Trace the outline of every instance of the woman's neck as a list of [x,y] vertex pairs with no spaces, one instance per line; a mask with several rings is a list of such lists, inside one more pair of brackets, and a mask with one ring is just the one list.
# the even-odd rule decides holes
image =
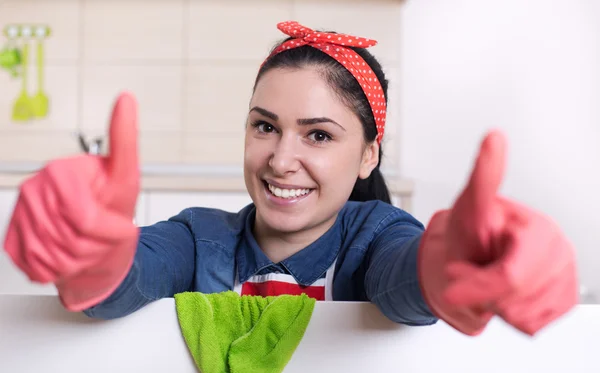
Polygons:
[[266,256],[274,263],[278,263],[292,256],[320,238],[324,234],[328,231],[335,222],[336,216],[328,221],[323,223],[318,226],[308,228],[304,230],[291,232],[283,232],[274,230],[269,227],[257,216],[253,228],[253,234],[258,245]]

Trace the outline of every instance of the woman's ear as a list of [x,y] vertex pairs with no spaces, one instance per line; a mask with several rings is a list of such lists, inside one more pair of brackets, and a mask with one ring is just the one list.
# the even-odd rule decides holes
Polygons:
[[360,179],[367,179],[370,175],[372,171],[376,168],[379,162],[379,144],[375,141],[369,144],[368,144],[363,153],[361,164],[358,175]]

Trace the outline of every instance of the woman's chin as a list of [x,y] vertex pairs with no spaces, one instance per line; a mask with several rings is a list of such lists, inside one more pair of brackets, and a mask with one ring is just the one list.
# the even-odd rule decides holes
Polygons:
[[297,213],[293,214],[277,211],[268,211],[265,215],[263,215],[261,220],[269,230],[284,233],[289,233],[298,232],[307,229],[309,225],[308,219],[304,218]]

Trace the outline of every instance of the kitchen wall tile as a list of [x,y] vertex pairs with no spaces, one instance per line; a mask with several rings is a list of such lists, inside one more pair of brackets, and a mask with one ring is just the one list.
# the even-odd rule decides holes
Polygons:
[[63,61],[73,61],[78,59],[80,54],[79,32],[80,24],[80,1],[76,0],[5,0],[0,2],[0,25],[2,29],[8,24],[17,23],[40,24],[46,24],[50,26],[51,30],[51,35],[44,43],[44,57],[48,63]]
[[243,134],[254,81],[258,66],[250,66],[230,64],[225,66],[207,65],[197,65],[188,67],[186,86],[187,91],[185,95],[185,131],[191,132],[199,131],[203,133],[228,134],[238,135]]
[[[8,74],[0,74],[0,86],[3,87],[0,96],[0,131],[16,131],[22,133],[42,130],[75,131],[77,127],[79,105],[78,84],[78,70],[76,65],[52,65],[45,67],[43,87],[45,93],[49,99],[49,108],[48,115],[44,118],[36,119],[26,122],[12,122],[12,112],[15,101],[21,92],[22,85],[20,80],[10,78]],[[28,91],[30,97],[34,97],[38,92],[37,71],[30,65]]]
[[25,134],[12,131],[8,132],[4,131],[0,133],[0,159],[4,161],[9,161],[44,162],[50,159],[60,158],[80,153],[80,150],[75,136],[69,132],[38,131]]
[[401,11],[404,1],[392,0],[373,0],[369,1],[359,0],[330,0],[326,1],[316,0],[294,0],[293,18],[308,27],[320,30],[330,30],[378,40],[378,45],[368,49],[382,61],[388,63],[399,60],[400,47],[399,43]]
[[291,18],[292,0],[232,0],[224,1],[194,0],[189,2],[190,6],[188,17],[189,27],[188,50],[188,57],[192,59],[204,59],[255,60],[261,60],[267,56],[272,46],[285,36],[276,27],[277,23]]
[[[332,0],[322,3],[312,0],[260,0],[251,3],[241,0],[216,1],[202,0],[159,0],[148,2],[137,0],[110,1],[98,0],[0,0],[0,25],[10,22],[46,22],[54,31],[46,46],[47,65],[45,86],[51,101],[51,113],[48,118],[25,125],[10,123],[11,106],[20,90],[20,81],[10,79],[8,74],[0,72],[0,143],[0,160],[45,160],[80,151],[72,132],[80,127],[89,136],[106,136],[112,107],[117,94],[124,90],[133,92],[139,101],[140,119],[140,149],[142,162],[158,163],[173,162],[234,166],[242,165],[244,126],[255,73],[272,46],[285,36],[275,27],[277,22],[294,19],[316,28],[331,28],[378,39],[381,44],[371,50],[382,60],[392,79],[396,78],[399,26],[397,30],[402,0],[376,0],[368,2],[357,0]],[[399,94],[392,81],[386,141],[386,165],[390,165],[390,156],[396,162],[399,140]],[[35,91],[35,77],[32,60],[29,83],[30,91]],[[368,21],[355,23],[357,15]]]
[[134,60],[150,64],[155,61],[165,61],[178,62],[183,56],[183,38],[184,0],[155,0],[151,1],[129,0],[112,1],[98,0],[85,0],[83,8],[83,21],[84,55],[85,60],[96,63],[101,62],[118,62]]
[[175,131],[164,132],[160,131],[154,131],[152,132],[144,132],[140,133],[139,140],[140,162],[145,163],[178,163],[182,161],[182,156],[183,152],[182,145],[182,133]]
[[101,134],[107,130],[114,102],[120,92],[125,90],[133,93],[138,101],[139,109],[139,123],[140,131],[178,131],[181,127],[182,85],[182,68],[174,66],[169,67],[149,66],[139,65],[141,66],[85,66],[83,74],[82,129],[88,133]]
[[222,136],[206,134],[192,133],[184,133],[183,138],[183,160],[185,163],[218,165],[229,166],[240,166],[243,164],[244,144],[244,138],[243,134],[238,136]]

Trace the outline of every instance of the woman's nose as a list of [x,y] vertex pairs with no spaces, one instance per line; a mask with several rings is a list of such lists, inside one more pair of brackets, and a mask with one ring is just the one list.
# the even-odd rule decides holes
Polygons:
[[281,176],[298,171],[300,169],[301,165],[297,140],[296,136],[282,136],[274,149],[269,161],[269,165],[277,175],[281,175]]

